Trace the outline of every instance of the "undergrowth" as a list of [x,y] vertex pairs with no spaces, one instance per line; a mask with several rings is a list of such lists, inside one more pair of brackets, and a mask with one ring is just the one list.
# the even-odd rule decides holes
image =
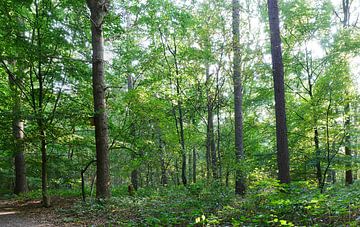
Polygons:
[[170,226],[176,225],[185,226],[202,226],[206,225],[215,226],[219,225],[230,226],[322,226],[337,226],[341,225],[356,226],[360,224],[360,183],[358,182],[348,187],[337,185],[328,188],[326,193],[321,194],[317,188],[307,182],[297,182],[285,187],[272,180],[264,180],[250,185],[245,197],[236,197],[231,190],[216,183],[209,184],[201,183],[193,184],[186,187],[170,187],[153,189],[147,188],[140,189],[134,196],[128,196],[125,187],[114,188],[112,200],[104,201],[91,200],[86,203],[79,202],[74,205],[72,209],[62,211],[65,216],[64,221],[83,223],[93,223],[103,219],[103,223],[125,226]]

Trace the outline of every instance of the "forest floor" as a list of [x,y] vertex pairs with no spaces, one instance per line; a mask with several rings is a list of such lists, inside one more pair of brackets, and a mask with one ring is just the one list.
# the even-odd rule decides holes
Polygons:
[[274,181],[262,181],[249,186],[246,197],[236,197],[231,189],[215,184],[200,183],[189,185],[188,187],[176,186],[153,188],[141,188],[132,196],[128,196],[127,187],[112,187],[112,199],[105,201],[87,197],[87,203],[81,202],[81,192],[77,189],[48,190],[51,196],[52,206],[48,208],[43,208],[41,202],[41,191],[35,191],[19,196],[9,195],[6,200],[0,200],[0,226],[52,226],[178,226],[312,226],[360,226],[360,180],[347,188],[341,184],[329,186],[325,194],[321,194],[315,185],[304,182],[293,183],[288,187],[284,188]]
[[35,199],[17,200],[13,199],[9,200],[0,200],[0,227],[42,227],[64,226],[61,217],[58,212],[59,208],[65,209],[71,207],[74,202],[79,199],[69,198],[64,198],[56,197],[52,199],[53,205],[49,208],[42,207],[41,200]]

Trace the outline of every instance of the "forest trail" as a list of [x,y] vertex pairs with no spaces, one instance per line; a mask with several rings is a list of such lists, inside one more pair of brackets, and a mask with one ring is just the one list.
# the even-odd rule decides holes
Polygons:
[[24,212],[23,208],[24,204],[22,204],[9,200],[0,200],[0,226],[3,227],[20,227],[24,226],[29,227],[43,227],[54,226],[53,224],[49,223],[45,220],[37,215],[30,215],[25,212]]

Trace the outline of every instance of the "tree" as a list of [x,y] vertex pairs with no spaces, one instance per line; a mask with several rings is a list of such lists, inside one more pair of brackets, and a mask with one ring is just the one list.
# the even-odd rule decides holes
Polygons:
[[26,171],[24,151],[25,151],[24,136],[24,121],[22,120],[21,107],[21,93],[14,80],[18,80],[17,83],[21,83],[19,81],[19,77],[15,79],[15,75],[9,74],[9,82],[12,93],[13,101],[12,99],[13,105],[13,109],[12,113],[13,115],[13,120],[12,124],[13,132],[14,143],[12,146],[14,151],[15,159],[15,182],[14,193],[17,194],[24,193],[28,191],[26,176]]
[[[243,146],[243,130],[242,107],[242,86],[241,82],[240,61],[240,9],[240,5],[238,0],[233,0],[232,3],[232,22],[233,44],[233,71],[234,93],[234,102],[235,124],[235,155],[237,164],[242,160],[244,155]],[[235,175],[235,193],[241,195],[245,194],[245,182],[243,174],[241,170],[240,171],[238,166]]]
[[271,43],[272,66],[274,86],[275,102],[276,126],[277,155],[278,171],[278,178],[281,183],[290,183],[289,159],[289,155],[287,135],[285,100],[284,77],[284,73],[282,57],[281,43],[279,23],[279,15],[278,0],[268,0],[268,12],[270,29]]
[[108,137],[108,130],[106,109],[105,96],[105,92],[106,88],[105,85],[104,50],[103,28],[104,18],[108,12],[109,6],[109,0],[86,0],[91,13],[90,19],[91,23],[92,41],[92,52],[93,50],[92,65],[93,91],[94,107],[94,118],[95,130],[97,170],[96,189],[96,198],[110,198],[110,165],[109,160]]
[[[350,125],[351,127],[350,116],[350,103],[351,102],[347,101],[344,108],[345,114],[345,127],[346,131],[345,142],[345,155],[349,157],[351,159],[352,155],[351,146]],[[350,4],[349,0],[342,0],[343,16],[343,21],[342,19],[344,29],[348,28],[350,23]],[[353,183],[353,175],[351,167],[351,161],[348,162],[350,163],[346,165],[345,178],[345,185],[349,185]]]

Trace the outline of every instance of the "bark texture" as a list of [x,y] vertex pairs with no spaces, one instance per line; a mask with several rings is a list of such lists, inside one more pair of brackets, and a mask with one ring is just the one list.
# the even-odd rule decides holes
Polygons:
[[24,153],[25,149],[24,142],[24,123],[21,117],[21,95],[18,89],[15,84],[15,78],[9,76],[10,87],[12,91],[13,99],[13,111],[12,109],[13,117],[12,127],[13,129],[14,147],[15,163],[14,161],[15,167],[15,183],[14,192],[15,194],[26,193],[28,190],[26,176],[26,170]]
[[[239,0],[232,0],[232,22],[233,44],[233,71],[234,93],[234,101],[235,123],[235,152],[236,162],[239,163],[243,158],[244,154],[243,147],[243,134],[242,99],[242,85],[240,67],[240,19],[239,15],[240,11],[240,7]],[[245,181],[243,173],[238,167],[235,174],[235,193],[241,195],[245,194]]]
[[278,178],[281,183],[290,183],[289,159],[289,155],[287,133],[286,119],[285,102],[284,75],[284,71],[282,57],[281,40],[280,36],[279,21],[279,15],[278,0],[268,0],[268,11],[270,30],[271,42],[272,67],[274,84],[275,102],[276,126],[277,156],[278,172]]
[[[349,114],[350,110],[350,106],[348,102],[345,107],[345,115],[346,113],[345,126],[346,133],[345,140],[345,155],[351,159],[352,157],[352,152],[350,146],[350,139],[351,139],[349,131],[350,131],[350,118]],[[351,161],[348,161],[347,165],[346,163],[345,181],[346,185],[349,185],[353,183],[353,175],[351,167]]]
[[87,4],[91,14],[92,49],[93,52],[92,63],[93,97],[94,101],[94,116],[95,130],[97,170],[96,185],[96,198],[110,198],[110,175],[109,170],[110,166],[109,161],[108,136],[108,129],[105,96],[105,80],[104,76],[105,72],[104,63],[104,44],[103,31],[102,27],[104,18],[108,12],[109,2],[108,0],[87,0]]

